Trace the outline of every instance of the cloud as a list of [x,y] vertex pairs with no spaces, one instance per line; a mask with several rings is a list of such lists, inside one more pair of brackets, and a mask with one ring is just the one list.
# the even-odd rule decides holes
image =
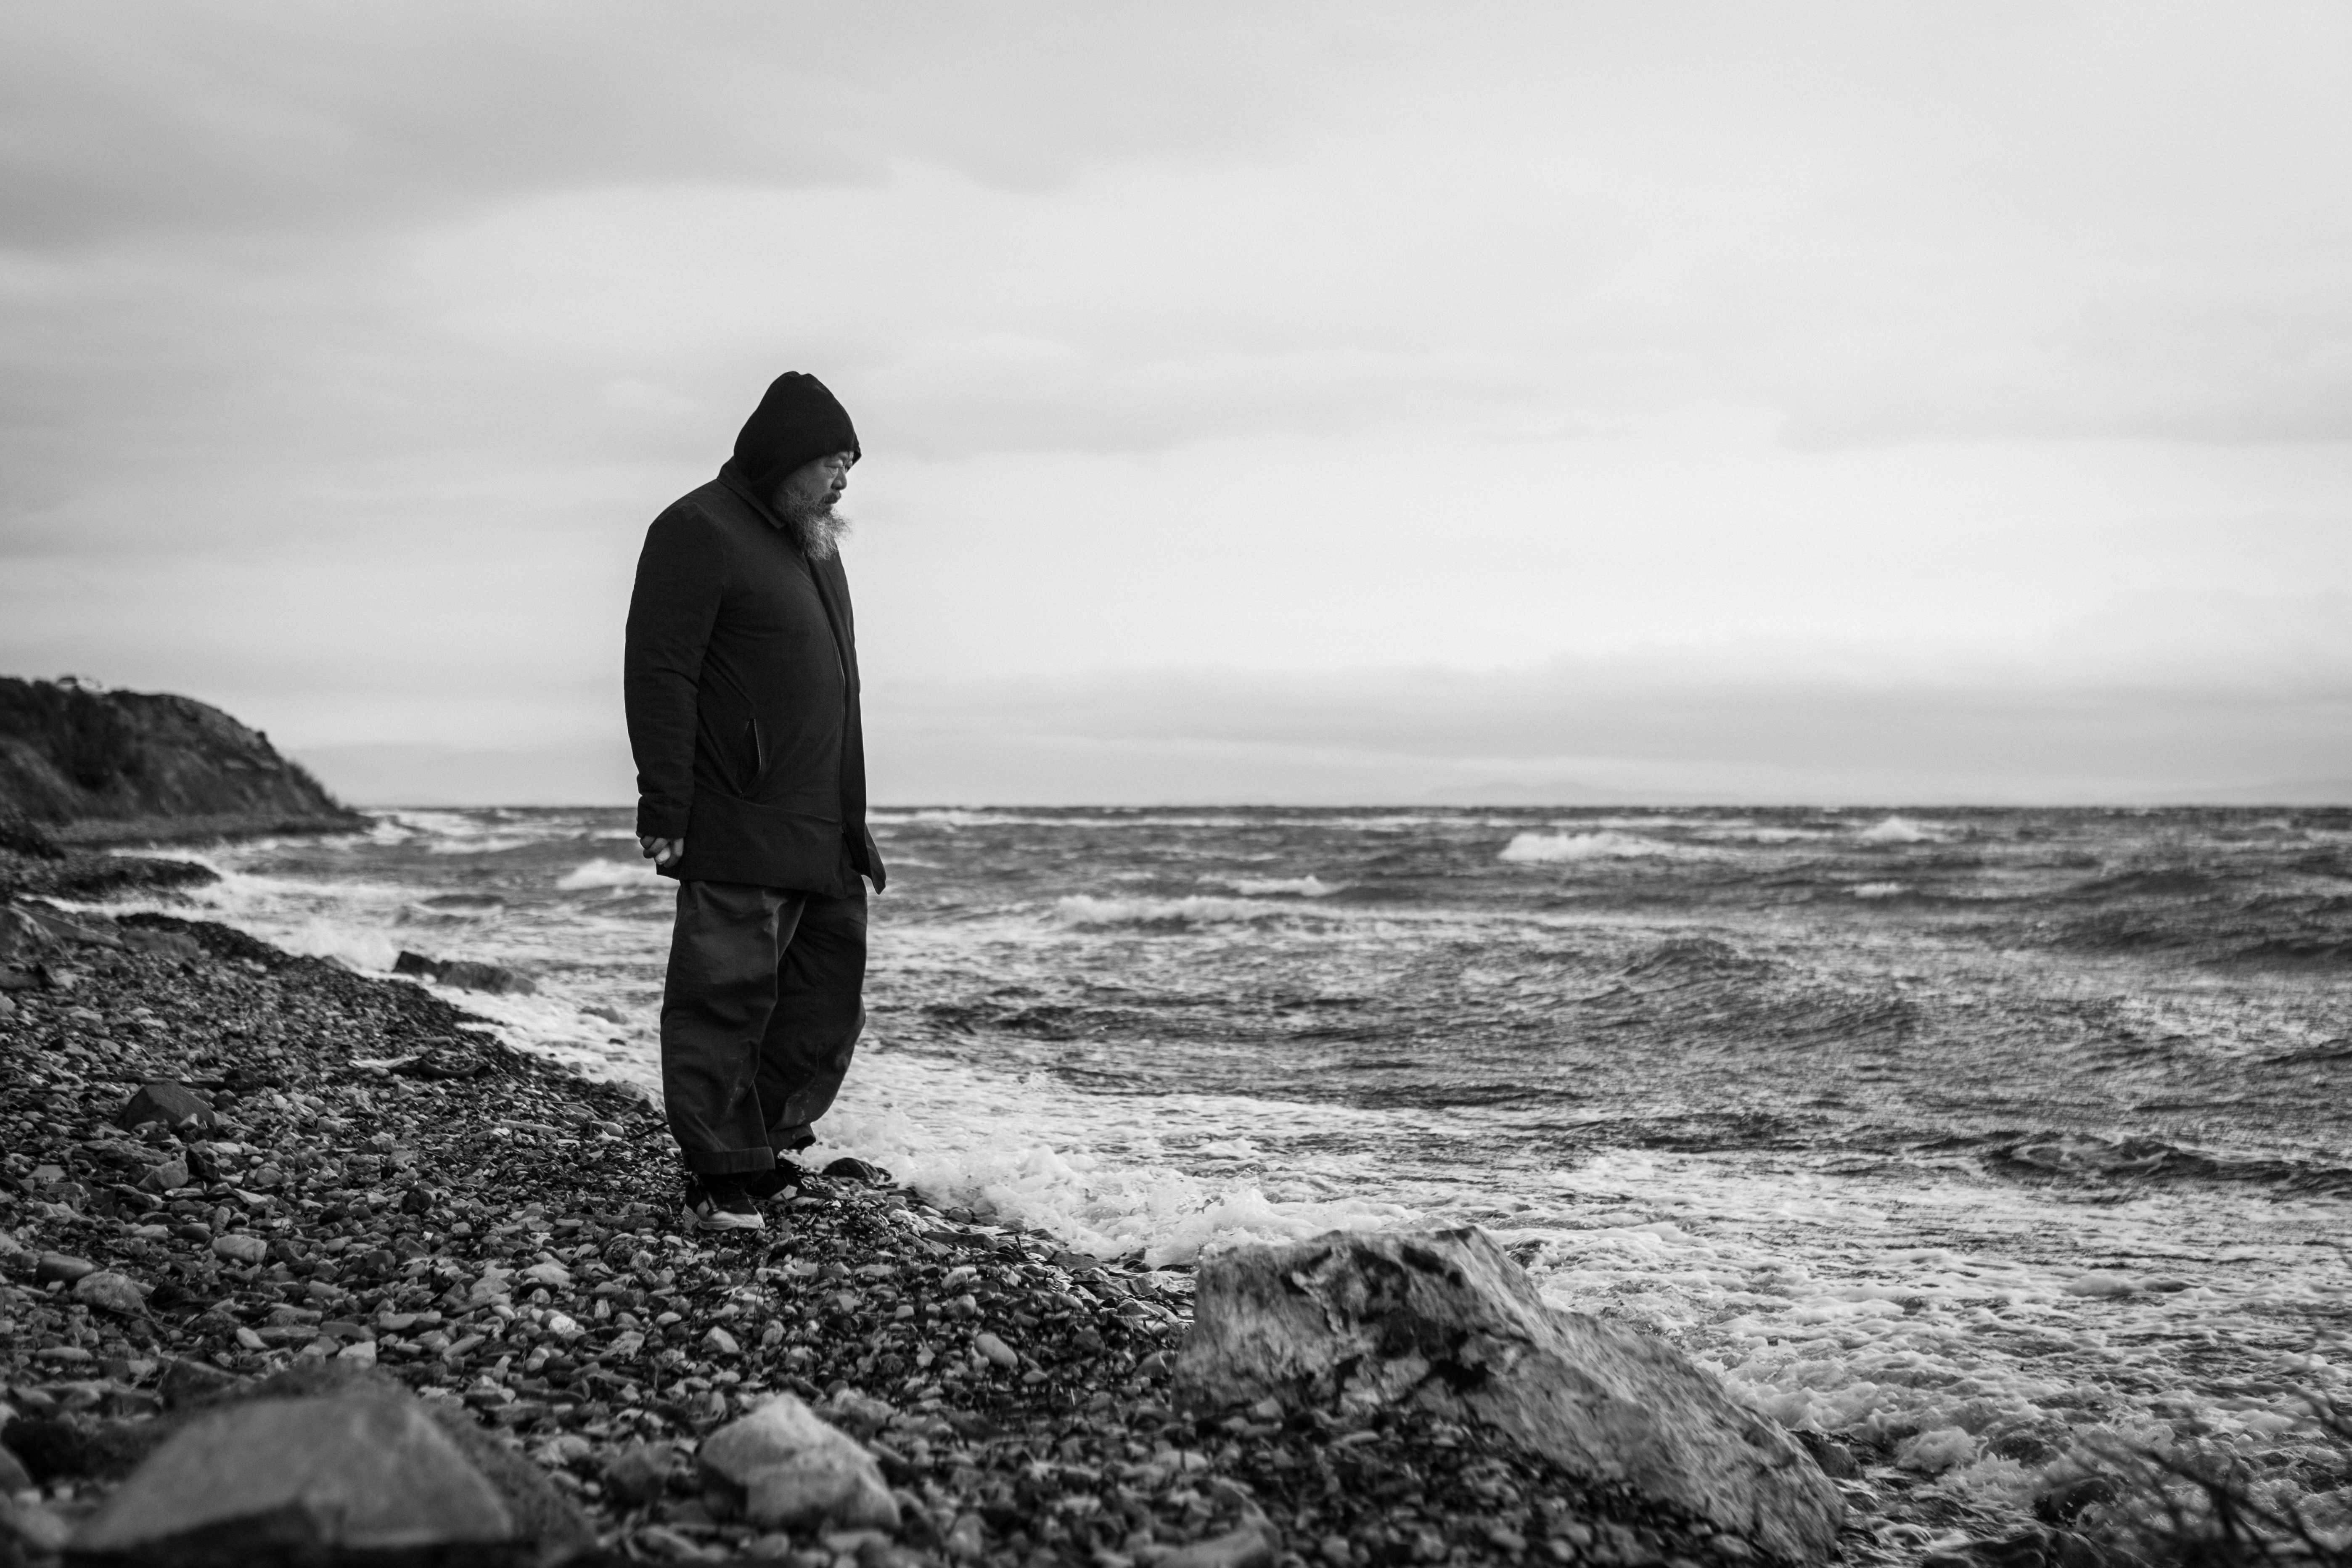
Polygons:
[[12,191],[4,230],[16,245],[85,247],[142,233],[390,228],[512,197],[570,190],[711,181],[792,188],[877,183],[907,159],[936,163],[988,184],[1047,189],[1105,160],[1223,157],[1259,148],[1313,109],[1307,29],[1264,26],[1249,8],[1208,5],[1172,15],[1014,5],[982,13],[887,1],[849,8],[812,4],[484,5],[445,3],[306,8],[234,1],[204,8],[100,1],[16,12],[0,68],[0,176]]
[[1363,803],[1470,796],[1505,785],[1531,798],[1581,798],[1768,801],[2105,802],[2205,798],[2290,784],[2352,800],[2352,681],[2229,692],[2189,687],[1830,680],[1702,679],[1620,666],[1479,675],[1405,670],[1283,677],[1242,673],[1104,676],[1086,682],[1013,681],[876,691],[869,723],[877,799],[1026,803],[1225,801]]
[[[1855,698],[1846,666],[1895,670],[1946,718],[2013,698],[2066,753],[2063,691],[2132,720],[2111,754],[2168,770],[2168,735],[2239,733],[2190,715],[2211,689],[2285,733],[2317,721],[2341,650],[2279,605],[2352,570],[2352,320],[2345,228],[2324,199],[2352,175],[2352,103],[2335,77],[2352,19],[2294,0],[2251,14],[2181,5],[1488,6],[1473,26],[1414,5],[759,5],[93,4],[12,11],[0,81],[0,660],[217,696],[309,744],[572,745],[611,722],[609,673],[636,538],[654,510],[709,474],[761,384],[787,364],[824,374],[867,435],[855,566],[877,690],[1001,680],[974,702],[1082,760],[1169,743],[1298,781],[1469,758],[1657,756],[1707,735],[1794,768],[1873,731],[1910,734],[1899,697]],[[1252,671],[1224,720],[1206,686],[1133,673],[1221,664]],[[1649,739],[1639,709],[1578,694],[1594,679],[1682,715]],[[922,699],[906,721],[951,729]]]

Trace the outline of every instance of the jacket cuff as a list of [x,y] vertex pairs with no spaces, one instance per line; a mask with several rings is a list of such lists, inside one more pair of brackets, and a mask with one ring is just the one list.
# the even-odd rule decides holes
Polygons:
[[635,832],[641,837],[677,839],[685,836],[689,811],[687,806],[658,797],[641,797],[637,809]]

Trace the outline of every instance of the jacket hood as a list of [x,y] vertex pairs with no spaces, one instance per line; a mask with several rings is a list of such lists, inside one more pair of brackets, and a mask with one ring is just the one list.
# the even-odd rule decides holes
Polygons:
[[732,458],[736,469],[757,494],[766,496],[785,475],[803,465],[837,451],[860,452],[856,431],[844,406],[816,376],[789,371],[774,380],[737,437]]

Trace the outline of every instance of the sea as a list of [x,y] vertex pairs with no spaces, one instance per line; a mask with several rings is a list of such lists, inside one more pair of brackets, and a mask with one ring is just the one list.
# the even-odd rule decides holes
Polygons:
[[[2346,1447],[2315,1412],[2351,1394],[2352,812],[2335,810],[1196,809],[882,810],[873,819],[891,879],[874,904],[868,1030],[820,1148],[878,1163],[935,1204],[1051,1234],[1071,1249],[1168,1268],[1222,1247],[1352,1227],[1479,1225],[1523,1262],[1549,1300],[1663,1336],[1781,1422],[1847,1438],[1909,1487],[1949,1500],[1944,1521],[2021,1515],[2097,1449],[2196,1453],[2237,1463],[2261,1496],[2352,1524]],[[452,994],[514,1045],[657,1093],[657,1013],[673,889],[641,860],[622,810],[383,810],[364,835],[255,841],[201,852],[222,879],[165,905],[381,974],[402,950],[512,965],[536,980],[535,995]]]

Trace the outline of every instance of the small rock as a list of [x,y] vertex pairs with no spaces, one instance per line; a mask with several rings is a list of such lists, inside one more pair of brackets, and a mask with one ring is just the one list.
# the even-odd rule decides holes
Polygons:
[[0,962],[13,963],[32,958],[51,945],[47,932],[26,912],[13,906],[0,905]]
[[175,1410],[199,1403],[235,1385],[238,1380],[232,1374],[201,1362],[176,1358],[164,1366],[157,1389],[166,1408]]
[[121,933],[125,946],[133,951],[185,959],[202,959],[206,952],[200,942],[187,933],[138,929],[131,929]]
[[192,1124],[213,1126],[216,1120],[210,1100],[199,1092],[173,1080],[157,1080],[144,1085],[131,1096],[113,1119],[116,1126],[129,1130],[157,1121],[174,1130]]
[[798,1397],[780,1394],[749,1415],[716,1431],[701,1444],[698,1458],[704,1473],[742,1489],[745,1514],[754,1524],[766,1528],[821,1522],[847,1527],[877,1527],[895,1531],[900,1524],[899,1510],[872,1456],[848,1436],[823,1421]]
[[98,1271],[98,1265],[88,1260],[57,1252],[42,1252],[37,1260],[36,1279],[41,1282],[55,1280],[74,1282]]
[[104,1310],[125,1316],[138,1316],[145,1311],[145,1298],[137,1284],[128,1277],[114,1271],[97,1271],[79,1278],[72,1287],[72,1295],[78,1300]]
[[885,1401],[871,1397],[853,1389],[842,1389],[835,1394],[824,1414],[826,1418],[862,1441],[870,1439],[886,1426],[897,1414],[896,1408]]
[[607,1490],[625,1503],[635,1506],[654,1500],[665,1494],[675,1452],[668,1444],[636,1442],[625,1448],[604,1468],[604,1483]]
[[71,1539],[72,1528],[54,1511],[37,1502],[26,1502],[0,1496],[0,1542],[12,1538],[44,1557],[60,1552]]
[[468,961],[451,961],[441,964],[435,977],[440,984],[499,994],[527,994],[536,993],[536,984],[528,977],[504,966]]
[[1158,1568],[1263,1568],[1273,1562],[1278,1544],[1269,1525],[1253,1523],[1175,1551],[1160,1560]]
[[992,1332],[982,1331],[974,1336],[972,1343],[975,1351],[995,1365],[1009,1370],[1018,1366],[1018,1355],[1000,1338]]
[[551,1468],[562,1468],[590,1457],[593,1451],[593,1446],[589,1439],[580,1435],[565,1433],[548,1439],[532,1451],[532,1458],[541,1466]]
[[264,1261],[268,1254],[268,1243],[261,1237],[242,1233],[216,1237],[210,1247],[215,1256],[226,1261],[247,1266],[257,1265]]
[[983,1521],[978,1514],[967,1512],[959,1517],[948,1533],[945,1544],[950,1554],[959,1560],[974,1561],[982,1557],[985,1551],[985,1531]]
[[6,1447],[0,1446],[0,1496],[11,1495],[35,1486],[35,1480],[16,1456]]
[[639,1529],[635,1538],[636,1545],[659,1560],[683,1562],[716,1560],[716,1554],[708,1552],[689,1536],[667,1525],[654,1524]]
[[731,1334],[723,1328],[715,1326],[708,1331],[701,1340],[702,1346],[719,1354],[733,1357],[740,1353],[740,1345]]
[[331,1558],[364,1552],[415,1552],[507,1542],[516,1535],[514,1521],[499,1494],[415,1400],[379,1392],[335,1396],[257,1400],[199,1417],[169,1438],[74,1534],[75,1552],[149,1562],[200,1552],[205,1562],[285,1556]]
[[100,915],[69,916],[50,908],[27,908],[19,906],[9,912],[15,919],[29,926],[36,934],[54,942],[120,949],[122,944],[112,919]]
[[188,1186],[191,1179],[189,1165],[184,1158],[173,1157],[152,1168],[139,1184],[142,1189],[161,1193]]

